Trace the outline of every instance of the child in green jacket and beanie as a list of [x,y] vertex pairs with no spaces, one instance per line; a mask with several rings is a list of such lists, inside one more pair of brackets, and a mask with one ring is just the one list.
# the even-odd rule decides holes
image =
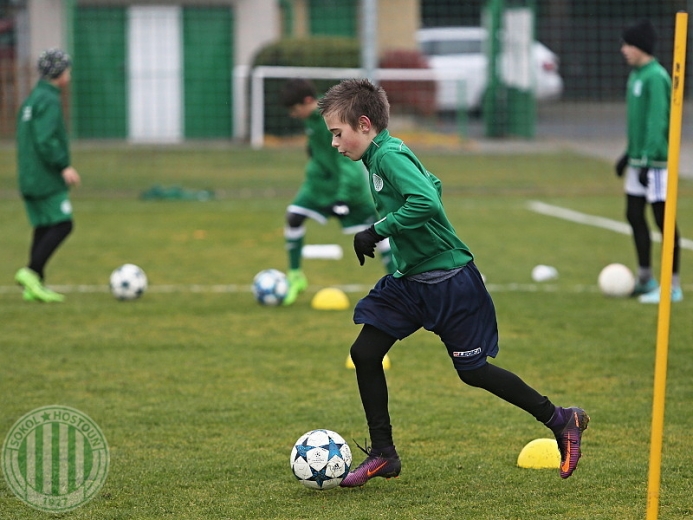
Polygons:
[[71,77],[71,60],[68,54],[58,49],[47,49],[38,58],[39,81],[21,107],[17,118],[17,150],[19,187],[33,232],[28,265],[18,270],[14,279],[24,287],[23,298],[28,301],[59,302],[64,301],[64,296],[44,286],[44,269],[49,259],[72,230],[72,208],[68,195],[70,186],[77,186],[80,182],[80,175],[71,165],[68,137],[62,111],[60,91],[69,85]]

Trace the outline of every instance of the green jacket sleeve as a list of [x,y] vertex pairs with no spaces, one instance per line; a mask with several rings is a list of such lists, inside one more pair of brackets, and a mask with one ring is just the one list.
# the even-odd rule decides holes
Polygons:
[[339,183],[337,189],[336,200],[345,202],[355,199],[354,194],[365,191],[366,182],[365,178],[366,174],[361,161],[355,162],[336,153],[337,158],[335,166],[338,170]]
[[418,228],[424,225],[441,211],[439,185],[436,178],[426,172],[422,172],[406,154],[388,153],[386,161],[381,161],[383,174],[394,187],[396,192],[403,198],[400,208],[387,214],[384,219],[378,222],[375,227],[376,231],[383,236],[396,236],[404,231]]
[[649,93],[649,102],[647,106],[647,113],[645,119],[647,123],[643,152],[643,159],[647,161],[647,166],[652,166],[652,161],[666,161],[668,154],[668,144],[670,89],[667,79],[663,76],[655,76],[652,81],[648,82]]
[[64,126],[62,115],[62,110],[59,104],[50,103],[43,103],[36,107],[32,128],[33,136],[38,154],[45,163],[58,170],[62,170],[70,165],[69,147],[67,145],[66,130]]

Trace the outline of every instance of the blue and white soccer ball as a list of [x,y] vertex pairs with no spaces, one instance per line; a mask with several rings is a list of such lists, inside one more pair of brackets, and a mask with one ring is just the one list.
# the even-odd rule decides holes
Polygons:
[[255,298],[260,304],[268,306],[275,306],[280,305],[286,296],[289,286],[286,275],[282,272],[276,269],[267,269],[260,271],[254,278],[252,288]]
[[349,446],[340,435],[332,431],[324,429],[308,431],[297,440],[291,452],[290,463],[293,474],[304,486],[312,489],[325,490],[337,487],[349,473],[352,461],[352,454]]
[[147,276],[141,268],[133,264],[124,264],[113,271],[110,277],[109,287],[112,295],[119,300],[133,300],[139,298],[146,291],[148,284]]

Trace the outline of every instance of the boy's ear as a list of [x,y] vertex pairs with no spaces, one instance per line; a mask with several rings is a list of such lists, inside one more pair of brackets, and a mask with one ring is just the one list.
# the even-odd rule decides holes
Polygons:
[[358,130],[364,133],[368,133],[371,129],[372,125],[369,118],[367,116],[363,115],[358,118],[358,127],[357,125]]

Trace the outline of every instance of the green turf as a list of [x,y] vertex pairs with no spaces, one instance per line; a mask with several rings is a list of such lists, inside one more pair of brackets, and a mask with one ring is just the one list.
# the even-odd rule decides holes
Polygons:
[[[474,252],[497,305],[502,350],[495,363],[512,370],[560,405],[582,405],[593,418],[584,438],[584,456],[575,475],[564,482],[554,470],[525,470],[515,465],[524,444],[551,433],[523,412],[459,381],[436,336],[420,331],[393,348],[388,376],[395,438],[404,464],[399,480],[376,479],[362,489],[315,492],[302,487],[291,475],[288,460],[293,441],[312,428],[330,428],[350,441],[358,464],[362,458],[351,439],[362,442],[367,432],[353,372],[343,366],[357,330],[348,311],[313,311],[309,299],[321,286],[354,284],[364,288],[348,294],[353,304],[383,273],[376,261],[360,268],[337,224],[307,226],[309,243],[341,243],[346,253],[341,261],[309,260],[304,263],[311,288],[291,308],[262,308],[248,292],[253,274],[266,267],[286,268],[282,214],[302,176],[304,152],[284,149],[253,151],[238,147],[162,148],[76,146],[73,162],[83,176],[83,186],[73,192],[76,230],[48,266],[48,284],[69,287],[65,304],[24,303],[11,277],[25,262],[31,232],[15,189],[14,150],[0,150],[0,440],[25,412],[55,403],[79,409],[97,422],[110,444],[111,465],[107,482],[95,499],[73,512],[52,517],[83,519],[451,519],[633,519],[645,517],[658,307],[602,297],[595,288],[598,271],[609,262],[634,263],[630,237],[541,215],[526,209],[531,199],[622,222],[622,193],[608,163],[575,155],[490,156],[421,152],[423,163],[444,181],[444,199],[451,221]],[[692,427],[693,256],[684,249],[681,269],[686,299],[672,308],[659,518],[674,520],[693,516],[690,435]],[[137,263],[147,271],[151,288],[140,301],[118,303],[104,290],[111,270],[125,262]],[[155,185],[216,190],[217,199],[207,202],[138,200],[139,193]],[[0,517],[21,520],[46,517],[18,501],[3,479],[0,483]],[[679,221],[683,236],[693,237],[693,184],[680,181]],[[532,284],[530,270],[539,262],[557,267],[559,279],[547,285]],[[214,285],[237,288],[235,292],[214,292]],[[659,245],[654,250],[658,274]]]

